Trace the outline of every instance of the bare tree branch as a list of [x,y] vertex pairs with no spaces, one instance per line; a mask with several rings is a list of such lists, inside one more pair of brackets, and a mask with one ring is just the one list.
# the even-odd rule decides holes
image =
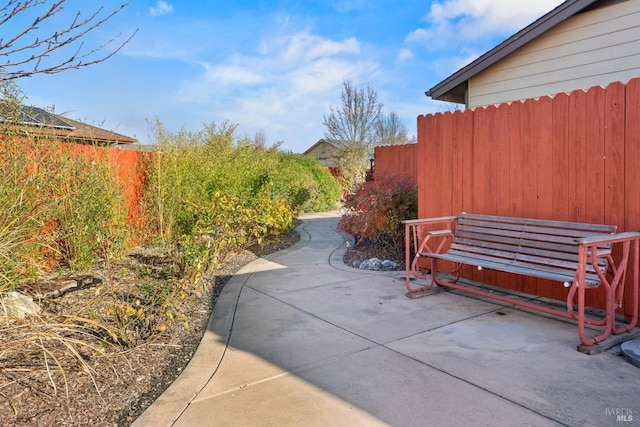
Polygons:
[[378,101],[377,91],[370,86],[355,88],[349,80],[343,82],[343,87],[340,106],[330,106],[330,113],[324,116],[325,138],[336,146],[337,150],[332,153],[347,189],[351,189],[365,180],[369,159],[372,154],[372,148],[375,143],[376,127],[381,118],[383,104]]
[[[5,5],[0,7],[0,28],[4,29],[7,25],[25,18],[27,14],[36,14],[33,22],[14,34],[0,38],[0,81],[11,80],[36,74],[55,74],[66,70],[84,67],[102,62],[112,57],[124,47],[137,33],[137,29],[121,43],[116,41],[121,38],[121,34],[94,48],[86,50],[83,39],[86,35],[111,19],[128,5],[130,0],[104,16],[104,7],[100,7],[86,18],[82,18],[81,12],[77,12],[74,18],[69,25],[53,33],[41,34],[41,24],[63,11],[66,0],[9,0]],[[108,48],[115,45],[114,49],[108,52]]]
[[380,117],[383,104],[378,101],[377,91],[370,86],[358,89],[347,79],[343,84],[343,88],[341,96],[341,105],[330,107],[330,114],[324,116],[325,138],[339,147],[350,145],[358,145],[371,148],[375,135],[375,127]]
[[400,145],[409,143],[409,139],[407,135],[407,129],[405,124],[395,112],[391,112],[386,116],[381,116],[376,126],[376,145]]

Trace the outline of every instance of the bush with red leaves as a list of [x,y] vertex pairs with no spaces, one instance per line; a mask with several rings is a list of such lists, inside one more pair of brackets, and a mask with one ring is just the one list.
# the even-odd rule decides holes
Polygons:
[[403,241],[404,229],[401,221],[417,218],[417,185],[411,178],[399,175],[377,177],[375,181],[370,181],[360,185],[345,197],[344,206],[346,210],[338,224],[338,230],[345,232],[355,237],[355,244],[357,245],[365,241],[370,241],[377,244],[397,247],[401,245]]

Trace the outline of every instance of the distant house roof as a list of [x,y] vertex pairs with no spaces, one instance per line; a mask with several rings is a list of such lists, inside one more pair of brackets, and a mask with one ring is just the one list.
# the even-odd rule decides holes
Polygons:
[[[129,144],[137,142],[137,139],[100,128],[83,123],[66,117],[54,114],[40,108],[31,106],[22,106],[19,111],[16,118],[10,119],[19,126],[26,126],[26,131],[41,135],[48,137],[53,137],[72,142],[95,143],[102,145]],[[0,116],[0,121],[5,121],[6,119]]]
[[320,139],[313,145],[304,152],[303,155],[307,155],[312,154],[312,152],[320,146],[322,145],[326,145],[334,149],[338,148],[335,144],[329,141],[324,139]]
[[621,1],[619,0],[567,0],[531,24],[510,37],[466,66],[456,72],[427,91],[426,95],[433,99],[461,103],[466,103],[465,97],[468,81],[470,79],[526,44],[570,17],[596,6],[603,6]]
[[302,154],[305,155],[312,156],[322,163],[325,167],[332,167],[336,166],[336,162],[333,156],[333,152],[339,148],[335,144],[325,139],[320,139],[313,145]]

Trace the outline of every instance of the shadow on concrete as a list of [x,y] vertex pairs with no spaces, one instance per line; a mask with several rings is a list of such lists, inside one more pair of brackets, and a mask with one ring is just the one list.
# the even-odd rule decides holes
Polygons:
[[133,425],[393,425],[412,426],[435,425],[608,425],[640,417],[640,370],[620,357],[619,347],[592,357],[576,351],[577,333],[576,324],[451,291],[434,291],[419,300],[405,297],[404,272],[366,272],[344,266],[344,237],[335,231],[336,215],[326,215],[305,218],[298,228],[302,239],[293,247],[258,260],[239,271],[226,286],[217,303],[208,330],[194,358],[177,381]]

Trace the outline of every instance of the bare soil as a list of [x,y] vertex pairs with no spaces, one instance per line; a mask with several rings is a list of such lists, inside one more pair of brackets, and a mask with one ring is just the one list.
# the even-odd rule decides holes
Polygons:
[[[217,298],[230,277],[243,266],[259,257],[292,246],[300,238],[294,231],[287,235],[248,250],[231,254],[217,269],[212,269],[195,283],[185,283],[180,266],[169,251],[155,248],[138,251],[112,265],[103,265],[82,274],[67,273],[65,284],[77,284],[63,291],[45,289],[51,282],[36,284],[21,291],[31,293],[42,308],[41,314],[21,321],[6,320],[0,326],[0,424],[27,426],[128,426],[174,381],[191,359],[205,331]],[[344,258],[345,264],[374,257],[396,261],[403,268],[403,251],[380,248],[366,243],[349,249]],[[121,328],[111,329],[111,334],[91,322],[108,318]],[[166,300],[156,293],[149,292],[150,288],[171,291],[180,297]]]

